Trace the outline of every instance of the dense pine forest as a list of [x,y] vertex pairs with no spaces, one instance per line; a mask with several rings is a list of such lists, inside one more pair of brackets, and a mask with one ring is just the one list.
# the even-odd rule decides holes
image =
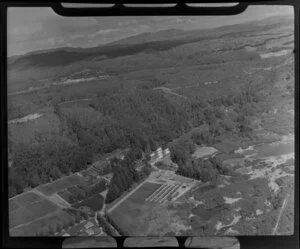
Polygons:
[[[257,110],[259,96],[253,91],[243,91],[234,95],[212,99],[204,99],[196,97],[189,99],[180,100],[171,98],[163,93],[148,88],[144,86],[121,90],[113,94],[95,97],[89,105],[97,114],[91,123],[85,123],[73,113],[66,112],[58,105],[54,105],[54,112],[60,120],[60,136],[44,136],[40,134],[29,144],[19,144],[13,154],[13,164],[9,171],[9,188],[10,196],[20,193],[27,187],[32,187],[58,179],[62,176],[82,170],[92,163],[93,155],[101,155],[112,152],[117,149],[131,148],[131,160],[124,166],[128,167],[128,172],[131,172],[131,166],[142,152],[149,153],[160,146],[171,145],[172,160],[180,166],[178,173],[188,176],[192,173],[185,172],[192,167],[183,169],[182,165],[194,165],[189,158],[195,144],[210,144],[219,136],[225,132],[245,135],[251,131],[250,118]],[[207,125],[208,130],[193,133],[191,139],[182,143],[172,143],[173,140],[203,124]],[[122,172],[117,172],[114,177],[113,183]],[[230,108],[230,114],[225,113],[224,108]],[[132,183],[138,179],[131,179]],[[135,178],[131,174],[129,178]]]

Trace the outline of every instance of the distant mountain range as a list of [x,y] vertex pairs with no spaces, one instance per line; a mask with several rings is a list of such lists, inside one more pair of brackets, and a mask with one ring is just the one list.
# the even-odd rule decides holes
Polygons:
[[167,50],[175,46],[178,46],[187,43],[230,35],[234,33],[257,31],[258,29],[270,28],[270,26],[283,25],[289,25],[293,23],[291,16],[272,16],[260,21],[254,21],[211,29],[193,30],[169,29],[151,33],[151,32],[142,33],[137,35],[121,39],[111,43],[89,48],[85,48],[65,47],[41,50],[30,52],[24,55],[8,57],[8,62],[10,69],[21,69],[27,67],[43,67],[64,66],[80,60],[97,57],[98,59],[119,57],[143,52]]

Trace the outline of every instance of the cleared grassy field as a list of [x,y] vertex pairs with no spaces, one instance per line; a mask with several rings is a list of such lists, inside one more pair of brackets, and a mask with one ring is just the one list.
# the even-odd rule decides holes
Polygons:
[[56,193],[65,189],[72,186],[77,185],[86,185],[87,183],[84,178],[76,174],[74,174],[69,176],[68,176],[48,184],[43,185],[38,187],[37,189],[41,192],[46,195],[50,195]]
[[58,207],[49,201],[33,193],[29,192],[21,195],[9,200],[9,206],[10,210],[9,215],[9,225],[11,229],[22,224],[27,223],[40,218],[47,214],[58,211]]
[[19,208],[15,211],[14,212],[10,211],[9,214],[9,224],[10,228],[12,228],[22,224],[25,223],[29,222],[35,219],[36,217],[34,214],[25,208],[21,207],[22,208]]
[[8,128],[12,136],[11,138],[14,145],[22,143],[29,143],[35,140],[36,135],[38,134],[44,137],[58,136],[59,132],[59,128],[60,122],[57,116],[53,113],[52,109],[48,108],[50,109],[40,110],[38,113],[42,115],[42,116],[36,119],[28,121],[23,123],[15,124],[9,124]]
[[31,192],[28,192],[23,194],[16,196],[18,197],[12,198],[9,201],[9,205],[11,208],[11,204],[13,208],[15,205],[24,206],[29,204],[33,202],[39,201],[43,199],[42,197],[36,194]]
[[[25,225],[14,228],[10,230],[10,235],[13,236],[36,236],[39,232],[43,231],[45,232],[50,230],[51,228],[54,232],[57,228],[57,226],[63,227],[64,226],[68,226],[72,220],[75,220],[72,216],[65,212],[59,209],[57,209],[57,210],[48,214],[41,218],[35,220]],[[23,212],[22,215],[23,217]]]
[[145,199],[153,193],[157,189],[162,185],[160,184],[145,182],[140,188],[129,197],[110,213],[109,212],[109,217],[114,221],[122,231],[129,231],[133,235],[144,234],[148,226],[148,225],[145,219],[154,206],[158,204],[154,202],[146,202]]

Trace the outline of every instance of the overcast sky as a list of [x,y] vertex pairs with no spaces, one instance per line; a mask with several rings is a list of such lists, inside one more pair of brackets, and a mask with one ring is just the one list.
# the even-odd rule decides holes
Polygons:
[[161,30],[176,28],[185,29],[198,29],[209,28],[239,23],[247,21],[263,19],[263,18],[274,15],[282,15],[286,14],[293,15],[293,8],[289,6],[254,6],[248,8],[244,13],[233,16],[226,16],[220,17],[216,16],[180,17],[157,16],[149,17],[63,17],[58,15],[50,8],[28,8],[8,8],[8,56],[22,54],[35,50],[67,46],[76,47],[90,47],[114,41],[125,37],[134,35],[145,32],[153,32]]

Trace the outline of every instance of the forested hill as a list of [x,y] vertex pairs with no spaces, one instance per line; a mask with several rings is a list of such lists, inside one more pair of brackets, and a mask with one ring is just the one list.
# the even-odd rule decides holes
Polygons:
[[113,58],[136,54],[145,51],[165,51],[177,46],[189,43],[221,37],[233,35],[239,33],[245,34],[246,33],[261,31],[275,27],[279,25],[289,24],[291,21],[291,17],[287,16],[277,17],[270,17],[260,21],[255,21],[244,24],[232,25],[219,28],[204,30],[186,30],[174,29],[166,30],[150,33],[144,33],[134,36],[122,39],[115,42],[90,48],[76,48],[68,47],[31,52],[22,56],[16,56],[8,59],[10,63],[9,69],[24,69],[30,67],[44,67],[65,66],[81,60],[97,58],[99,60],[106,58]]
[[[122,90],[114,96],[95,98],[89,105],[96,111],[93,115],[94,119],[92,123],[84,123],[78,116],[63,111],[59,106],[55,106],[55,112],[60,120],[60,136],[53,136],[39,140],[30,145],[21,145],[16,148],[10,174],[11,194],[19,192],[24,188],[28,186],[34,187],[38,185],[82,169],[86,168],[91,159],[93,154],[100,154],[109,153],[121,148],[129,148],[149,153],[159,146],[166,145],[192,128],[204,124],[209,124],[209,134],[198,134],[207,142],[215,136],[219,135],[223,132],[232,132],[236,130],[242,133],[248,132],[250,128],[250,121],[246,114],[253,112],[252,105],[259,101],[258,97],[249,93],[241,93],[240,95],[223,98],[218,102],[205,101],[198,99],[187,100],[180,104],[170,100],[163,94],[153,90],[141,89]],[[232,117],[225,117],[221,110],[223,105],[233,107]]]

